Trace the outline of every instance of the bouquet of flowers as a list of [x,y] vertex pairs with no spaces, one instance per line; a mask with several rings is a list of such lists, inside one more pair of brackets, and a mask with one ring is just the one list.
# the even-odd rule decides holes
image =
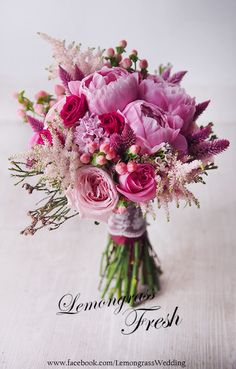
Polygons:
[[102,257],[101,270],[103,291],[102,296],[108,295],[126,296],[127,302],[134,304],[139,286],[147,286],[151,292],[159,289],[160,264],[148,238],[146,216],[149,213],[155,217],[154,201],[168,213],[168,204],[174,201],[178,207],[181,200],[190,205],[193,203],[199,206],[198,201],[187,186],[192,183],[204,183],[204,176],[210,170],[216,168],[213,157],[225,150],[229,144],[228,140],[217,138],[213,131],[213,124],[209,122],[206,126],[198,125],[198,119],[210,102],[196,103],[195,98],[190,97],[180,85],[186,71],[172,74],[172,65],[160,66],[158,71],[153,74],[148,71],[148,61],[140,58],[136,49],[126,54],[127,41],[122,40],[116,48],[83,50],[80,45],[73,43],[68,45],[63,41],[56,40],[44,34],[39,34],[52,44],[55,63],[48,68],[49,79],[59,77],[62,83],[54,86],[55,96],[43,91],[37,93],[34,102],[27,98],[24,91],[17,93],[21,117],[30,125],[34,132],[28,152],[13,156],[10,160],[12,173],[29,193],[40,191],[45,195],[35,210],[29,211],[32,222],[22,233],[33,235],[36,231],[45,227],[54,230],[70,218],[78,215],[82,218],[91,218],[97,223],[102,221],[108,224],[108,243]]

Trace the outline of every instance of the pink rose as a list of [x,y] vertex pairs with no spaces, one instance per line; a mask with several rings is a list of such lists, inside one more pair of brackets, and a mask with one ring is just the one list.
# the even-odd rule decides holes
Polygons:
[[166,114],[156,106],[141,100],[136,101],[131,103],[123,110],[123,114],[127,120],[127,122],[133,130],[136,136],[136,144],[141,147],[141,153],[153,154],[159,150],[163,145],[165,143],[170,143],[178,151],[185,152],[187,148],[187,140],[179,133],[181,128],[182,128],[183,122],[181,118],[177,116],[171,116]]
[[134,202],[145,202],[154,199],[156,195],[156,189],[155,172],[153,166],[150,164],[138,164],[135,172],[129,173],[124,174],[119,176],[119,184],[116,189],[128,199]]
[[91,218],[95,220],[107,221],[118,201],[118,195],[115,184],[111,178],[108,173],[101,169],[93,166],[83,166],[78,171],[77,182],[74,189],[69,189],[66,193],[69,205],[73,209],[79,211],[81,217],[87,218]]
[[139,98],[155,105],[160,108],[165,112],[173,116],[178,116],[182,121],[182,131],[186,131],[191,123],[193,122],[193,118],[196,110],[195,103],[195,99],[186,94],[185,90],[177,84],[173,84],[168,82],[163,82],[161,83],[150,78],[141,82],[139,86]]
[[103,67],[102,69],[86,77],[81,81],[80,88],[80,92],[86,96],[88,103],[90,112],[99,115],[124,109],[127,104],[136,99],[138,90],[138,77],[136,73],[131,74],[122,68],[117,67],[113,68]]
[[87,110],[87,104],[85,96],[82,93],[81,96],[73,95],[66,96],[66,101],[60,113],[60,115],[63,120],[65,126],[69,128],[73,126],[78,120],[84,116]]

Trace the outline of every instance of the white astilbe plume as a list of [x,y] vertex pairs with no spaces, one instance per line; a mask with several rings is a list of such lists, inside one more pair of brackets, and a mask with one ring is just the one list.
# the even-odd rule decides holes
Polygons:
[[203,171],[202,163],[199,159],[188,163],[184,163],[176,158],[178,156],[166,155],[165,161],[164,161],[157,159],[156,162],[157,166],[156,170],[157,174],[156,178],[157,186],[157,196],[158,206],[164,208],[169,220],[169,202],[175,201],[178,208],[180,200],[185,200],[187,204],[192,205],[190,204],[194,203],[199,207],[199,202],[192,193],[187,187],[188,184],[193,183],[198,181],[199,174]]
[[38,33],[41,37],[52,45],[53,57],[55,60],[56,64],[50,65],[47,69],[49,72],[49,79],[52,79],[58,77],[58,65],[61,65],[73,78],[74,72],[74,68],[76,64],[85,76],[97,70],[101,69],[104,64],[104,60],[102,56],[104,51],[99,48],[97,49],[93,48],[89,48],[85,51],[81,51],[81,44],[77,44],[73,42],[67,45],[65,41],[58,40],[44,33]]
[[70,186],[74,186],[76,179],[76,174],[78,169],[81,165],[79,158],[79,154],[76,147],[73,143],[73,134],[72,130],[69,130],[66,137],[65,144],[63,145],[56,131],[52,129],[49,129],[52,135],[52,139],[53,145],[51,145],[45,138],[44,145],[35,145],[30,153],[30,157],[35,163],[33,167],[38,171],[43,171],[42,180],[47,182],[50,186],[55,183],[59,185],[59,186],[62,191],[66,190]]
[[104,51],[99,48],[97,50],[94,48],[88,48],[86,51],[82,52],[82,51],[77,54],[75,58],[75,63],[80,69],[83,73],[86,76],[96,71],[101,69],[104,65],[104,60],[102,56]]
[[177,187],[182,184],[191,183],[194,179],[196,175],[196,171],[197,171],[202,168],[202,162],[199,160],[195,160],[189,163],[183,163],[179,160],[174,160],[173,165],[168,175],[169,181],[169,188],[171,192],[177,185]]
[[140,208],[142,212],[144,218],[148,214],[150,214],[155,221],[156,217],[156,214],[151,201],[144,203],[140,203]]

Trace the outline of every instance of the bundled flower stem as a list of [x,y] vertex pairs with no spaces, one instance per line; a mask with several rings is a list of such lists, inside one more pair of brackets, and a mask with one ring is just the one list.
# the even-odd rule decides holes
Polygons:
[[130,239],[124,236],[122,244],[116,242],[116,238],[110,235],[109,236],[107,246],[103,254],[101,264],[101,276],[102,278],[101,285],[105,278],[104,287],[102,294],[103,299],[108,292],[111,299],[116,294],[119,299],[123,295],[132,307],[134,304],[134,298],[138,292],[138,288],[147,287],[152,294],[160,290],[159,278],[161,271],[157,257],[151,245],[146,231],[141,237]]

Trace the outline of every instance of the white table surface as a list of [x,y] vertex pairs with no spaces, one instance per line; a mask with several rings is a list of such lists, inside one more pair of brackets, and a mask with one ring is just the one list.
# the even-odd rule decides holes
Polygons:
[[[102,225],[95,227],[93,223],[76,218],[64,225],[59,231],[38,233],[33,237],[24,237],[18,233],[28,222],[26,211],[34,206],[35,198],[30,196],[19,187],[14,187],[7,168],[7,159],[11,153],[24,150],[30,130],[19,122],[1,121],[1,137],[0,154],[1,173],[0,190],[1,202],[0,225],[0,369],[46,369],[48,360],[131,360],[175,360],[186,361],[186,369],[236,369],[236,302],[235,257],[236,239],[235,212],[236,206],[235,183],[236,179],[235,162],[235,123],[226,123],[216,127],[217,133],[231,139],[231,148],[217,159],[218,170],[210,173],[206,186],[196,185],[195,192],[201,201],[201,208],[171,209],[171,221],[167,224],[163,211],[159,212],[155,222],[150,219],[151,225],[149,229],[151,240],[161,260],[164,273],[161,280],[162,291],[155,299],[144,306],[160,305],[163,313],[171,312],[178,305],[182,323],[167,329],[145,331],[144,327],[140,327],[138,331],[128,336],[121,335],[121,330],[124,326],[124,315],[115,315],[112,308],[83,312],[77,315],[56,315],[58,300],[66,293],[81,294],[81,302],[99,300],[99,293],[97,289],[100,258],[106,241],[106,227]],[[155,313],[149,317],[156,318]]]

